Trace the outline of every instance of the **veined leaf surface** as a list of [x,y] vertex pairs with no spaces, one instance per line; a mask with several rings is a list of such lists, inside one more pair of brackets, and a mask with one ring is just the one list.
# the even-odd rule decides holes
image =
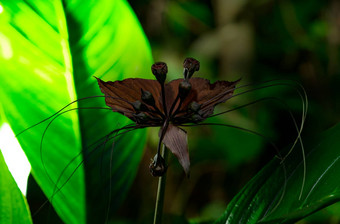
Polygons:
[[[149,74],[152,59],[149,45],[136,18],[125,0],[110,1],[62,1],[58,0],[48,1],[15,1],[0,1],[3,11],[0,15],[0,45],[1,83],[0,93],[2,112],[2,122],[8,122],[17,134],[26,128],[53,114],[64,106],[73,101],[85,97],[102,95],[93,76],[106,80],[115,80],[131,77],[140,77]],[[111,208],[116,208],[123,198],[132,182],[142,154],[145,131],[139,130],[121,138],[115,146],[112,160],[107,158],[94,162],[91,152],[95,147],[89,147],[91,143],[113,130],[127,124],[127,119],[108,110],[92,109],[82,109],[64,113],[53,121],[44,136],[40,151],[40,143],[48,121],[33,128],[19,135],[18,139],[32,166],[32,173],[47,197],[53,197],[52,204],[65,223],[83,223],[106,217],[108,202],[102,203],[103,194],[107,199],[109,190],[97,191],[103,187],[111,186]],[[75,103],[66,109],[90,107],[105,107],[104,98],[93,98]],[[104,150],[102,158],[112,154]],[[111,168],[112,171],[98,172],[106,168]],[[98,188],[98,179],[103,180]],[[105,161],[113,166],[105,165]],[[77,167],[83,162],[84,166]]]

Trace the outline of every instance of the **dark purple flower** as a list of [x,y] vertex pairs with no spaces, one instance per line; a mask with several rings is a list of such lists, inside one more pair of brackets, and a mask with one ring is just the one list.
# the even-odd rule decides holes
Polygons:
[[226,81],[218,81],[211,84],[209,80],[201,78],[191,78],[194,72],[199,70],[200,65],[198,61],[192,58],[187,58],[184,62],[184,79],[177,79],[165,84],[166,75],[168,70],[165,62],[159,62],[152,65],[152,71],[157,80],[153,80],[136,78],[131,78],[120,81],[110,82],[112,81],[105,82],[98,78],[97,79],[100,89],[105,95],[105,102],[115,112],[119,112],[136,123],[137,127],[153,127],[157,126],[161,127],[159,132],[160,142],[157,154],[150,168],[154,176],[160,176],[166,171],[166,167],[159,153],[159,149],[162,142],[177,158],[188,176],[190,164],[186,131],[178,126],[188,123],[200,123],[213,114],[215,105],[222,103],[231,98],[236,85],[239,81],[230,82]]

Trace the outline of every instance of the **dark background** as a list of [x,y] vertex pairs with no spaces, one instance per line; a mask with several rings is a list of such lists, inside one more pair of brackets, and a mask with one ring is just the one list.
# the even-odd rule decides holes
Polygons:
[[[338,87],[340,83],[339,47],[340,41],[340,4],[337,0],[329,1],[276,1],[272,0],[244,1],[217,0],[213,1],[184,1],[146,0],[142,1],[129,1],[137,16],[150,42],[155,61],[165,61],[169,68],[168,80],[181,77],[182,71],[182,63],[185,57],[194,57],[201,62],[201,70],[195,75],[213,80],[234,80],[242,78],[241,84],[260,83],[273,79],[294,80],[303,85],[308,95],[309,105],[305,127],[302,137],[305,142],[339,122],[340,94]],[[196,220],[216,219],[222,214],[228,203],[247,182],[277,153],[264,138],[235,129],[216,127],[187,127],[191,162],[191,178],[187,179],[177,161],[171,156],[169,164],[165,204],[165,214],[184,216],[189,219],[200,217]],[[280,148],[288,147],[297,135],[293,122],[283,104],[271,101],[265,101],[215,118],[211,121],[248,128],[268,137]],[[127,199],[117,215],[119,219],[142,222],[151,218],[153,214],[157,182],[148,172],[148,164],[155,153],[158,137],[158,129],[149,131],[149,140],[138,175]],[[253,91],[232,99],[216,110],[222,111],[240,106],[252,101],[266,97],[277,97],[285,101],[299,124],[301,122],[302,102],[295,88],[276,86],[258,91]],[[335,204],[298,223],[340,223],[340,204]]]

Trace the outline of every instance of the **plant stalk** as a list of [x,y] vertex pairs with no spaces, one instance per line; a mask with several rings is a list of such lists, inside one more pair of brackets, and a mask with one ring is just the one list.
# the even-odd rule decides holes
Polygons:
[[[159,177],[158,184],[157,194],[156,201],[154,217],[154,221],[153,224],[161,224],[162,222],[163,209],[164,201],[165,190],[166,178],[166,173],[167,175],[166,171],[163,176]],[[167,164],[168,151],[163,143],[161,154],[165,161],[165,164]]]

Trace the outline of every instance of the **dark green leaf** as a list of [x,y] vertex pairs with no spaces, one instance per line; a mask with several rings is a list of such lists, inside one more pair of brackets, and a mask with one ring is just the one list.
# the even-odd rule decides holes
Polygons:
[[308,152],[306,159],[307,168],[306,173],[306,180],[301,199],[299,199],[300,190],[302,185],[303,175],[303,166],[301,152],[297,149],[284,161],[285,166],[286,176],[283,167],[278,159],[274,159],[247,184],[229,204],[225,213],[216,223],[290,223],[301,219],[320,209],[340,200],[340,180],[338,177],[340,166],[339,160],[340,156],[340,143],[338,140],[340,137],[340,125],[338,125],[323,134],[313,145],[309,144],[306,146]]

